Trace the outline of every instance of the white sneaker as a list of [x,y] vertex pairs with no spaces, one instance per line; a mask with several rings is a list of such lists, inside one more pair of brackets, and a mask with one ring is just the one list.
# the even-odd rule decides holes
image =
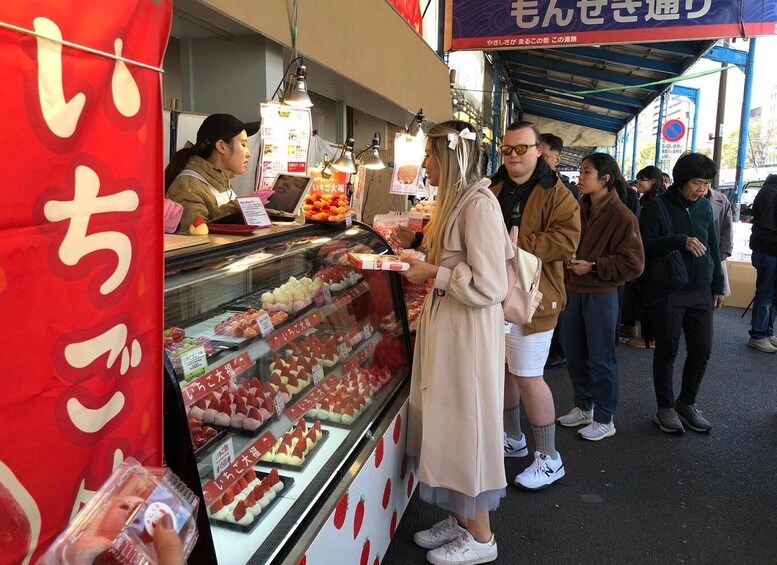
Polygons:
[[578,436],[585,440],[594,441],[599,441],[605,438],[615,435],[616,431],[613,420],[609,423],[603,423],[593,422],[577,432]]
[[562,478],[565,474],[564,466],[560,455],[554,460],[549,456],[536,451],[534,452],[534,462],[525,470],[514,478],[514,484],[519,487],[528,490],[540,490],[546,488],[554,482]]
[[773,347],[777,348],[777,336],[770,336],[766,338]]
[[506,433],[503,433],[504,441],[504,457],[524,457],[528,455],[528,451],[525,434],[521,434],[521,438],[518,440],[508,437]]
[[476,541],[466,530],[449,543],[427,553],[427,560],[434,565],[472,565],[491,562],[497,559],[498,554],[496,541],[493,533],[489,542],[483,543]]
[[769,353],[777,353],[777,346],[772,343],[771,339],[767,338],[756,339],[751,337],[747,343],[748,347],[755,349],[762,352]]
[[435,549],[445,545],[454,540],[463,533],[467,531],[459,525],[454,515],[452,515],[446,519],[435,524],[429,529],[418,532],[414,535],[414,540],[416,544],[425,549]]
[[575,406],[569,413],[558,418],[557,421],[560,425],[567,427],[576,427],[582,425],[590,424],[593,420],[593,410],[589,411],[585,411]]

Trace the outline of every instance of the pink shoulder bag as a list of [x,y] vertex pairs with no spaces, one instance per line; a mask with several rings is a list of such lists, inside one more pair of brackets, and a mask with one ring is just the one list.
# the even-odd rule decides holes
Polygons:
[[512,227],[510,231],[510,237],[515,255],[507,260],[508,294],[502,303],[505,320],[516,324],[524,325],[531,322],[534,314],[540,303],[543,295],[539,290],[539,286],[542,269],[542,261],[536,256],[517,247],[518,233],[518,227]]

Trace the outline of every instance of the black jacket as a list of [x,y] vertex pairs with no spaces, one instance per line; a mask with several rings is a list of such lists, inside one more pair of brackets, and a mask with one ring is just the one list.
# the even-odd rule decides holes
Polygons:
[[762,187],[758,192],[753,203],[753,220],[750,249],[772,256],[777,256],[777,174],[770,174]]
[[[724,281],[722,267],[720,260],[715,221],[710,203],[706,198],[700,198],[687,208],[684,204],[677,188],[672,186],[669,191],[647,202],[641,211],[639,222],[647,262],[646,270],[650,268],[650,260],[680,249],[686,266],[689,278],[688,289],[698,290],[710,287],[713,295],[722,295],[724,290]],[[685,248],[688,237],[696,237],[706,248],[706,253],[701,257],[696,257]],[[665,203],[672,225],[670,229],[674,233],[668,234],[662,227],[660,212],[655,201],[659,199]]]

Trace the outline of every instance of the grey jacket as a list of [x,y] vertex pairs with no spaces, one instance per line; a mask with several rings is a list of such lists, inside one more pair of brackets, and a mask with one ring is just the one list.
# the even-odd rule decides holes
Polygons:
[[733,252],[733,221],[731,205],[725,195],[720,192],[710,188],[709,193],[709,199],[715,220],[718,238],[720,253],[730,256]]

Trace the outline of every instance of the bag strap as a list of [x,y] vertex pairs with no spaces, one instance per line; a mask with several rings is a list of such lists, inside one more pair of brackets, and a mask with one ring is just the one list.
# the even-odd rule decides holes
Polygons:
[[674,235],[674,228],[673,223],[669,215],[667,210],[666,205],[660,197],[654,199],[655,202],[659,210],[660,220],[663,225],[662,227],[667,231],[667,235]]

